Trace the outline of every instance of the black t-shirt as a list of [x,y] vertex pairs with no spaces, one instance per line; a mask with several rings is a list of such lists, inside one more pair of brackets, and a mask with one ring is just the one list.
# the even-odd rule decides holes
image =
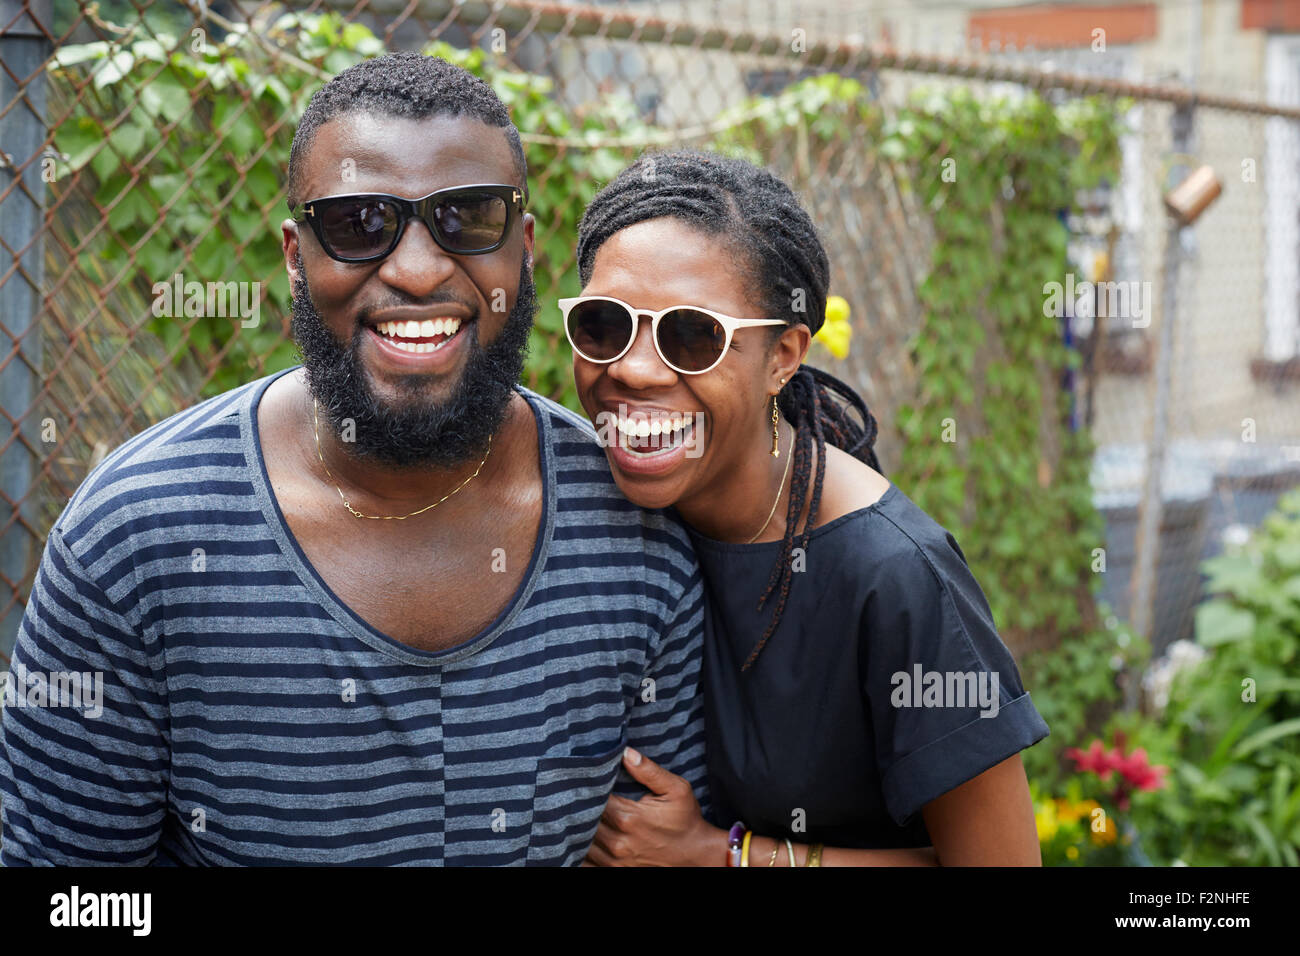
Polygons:
[[691,533],[705,580],[707,608],[704,671],[708,766],[715,824],[726,828],[738,819],[759,834],[859,849],[930,845],[920,810],[925,804],[1048,735],[1048,727],[1025,692],[1014,660],[996,631],[989,606],[954,538],[892,484],[877,502],[813,530],[805,555],[793,555],[796,570],[780,625],[747,673],[740,670],[771,619],[775,595],[760,613],[756,609],[782,543],[730,544]]

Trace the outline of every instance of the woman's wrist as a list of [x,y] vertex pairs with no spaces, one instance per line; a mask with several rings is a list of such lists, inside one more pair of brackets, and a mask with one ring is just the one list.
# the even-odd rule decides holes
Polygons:
[[[803,844],[788,842],[782,839],[755,834],[750,850],[750,867],[786,867],[803,865],[803,861],[806,857],[806,848]],[[793,862],[789,856],[792,848],[795,855]]]
[[691,847],[689,855],[692,865],[708,867],[727,866],[729,843],[729,831],[714,826],[701,819],[701,825],[691,838]]

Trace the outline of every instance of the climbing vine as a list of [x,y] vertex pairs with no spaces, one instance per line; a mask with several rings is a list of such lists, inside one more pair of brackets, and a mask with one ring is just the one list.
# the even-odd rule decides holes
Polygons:
[[1051,678],[1038,704],[1054,731],[1069,739],[1099,717],[1085,706],[1116,698],[1114,661],[1141,653],[1131,634],[1103,626],[1095,604],[1101,581],[1093,567],[1094,549],[1105,543],[1104,523],[1093,504],[1089,473],[1094,446],[1089,432],[1070,428],[1070,395],[1062,385],[1066,371],[1078,365],[1079,354],[1066,346],[1061,320],[1044,307],[1043,287],[1069,272],[1064,214],[1074,207],[1078,192],[1118,178],[1122,103],[1088,98],[1058,106],[1033,93],[1016,99],[981,99],[961,89],[921,96],[888,120],[880,150],[906,168],[912,189],[930,214],[933,238],[928,272],[918,291],[922,318],[911,351],[918,371],[919,393],[901,409],[897,425],[906,450],[895,479],[929,513],[958,537],[979,580],[997,584],[986,589],[995,619],[1008,643],[1018,650],[1028,685]]

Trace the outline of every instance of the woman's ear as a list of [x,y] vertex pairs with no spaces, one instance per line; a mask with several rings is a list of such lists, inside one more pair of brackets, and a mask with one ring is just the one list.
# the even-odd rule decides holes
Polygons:
[[784,329],[773,345],[769,362],[769,374],[774,388],[779,388],[779,383],[790,379],[803,362],[810,348],[812,337],[811,329],[800,321]]

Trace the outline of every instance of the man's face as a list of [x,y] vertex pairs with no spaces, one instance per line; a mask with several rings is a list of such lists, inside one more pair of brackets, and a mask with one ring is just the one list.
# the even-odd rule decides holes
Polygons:
[[[454,255],[441,250],[422,221],[410,220],[396,248],[383,260],[361,263],[340,263],[326,255],[309,226],[285,222],[283,243],[293,294],[293,334],[302,356],[312,394],[337,430],[350,418],[355,424],[355,453],[399,468],[426,465],[450,467],[482,454],[487,440],[500,424],[519,373],[536,304],[532,276],[533,219],[517,216],[501,249],[484,255]],[[458,184],[498,183],[522,186],[503,130],[469,117],[400,118],[357,112],[335,117],[317,130],[302,171],[301,200],[348,193],[386,193],[413,199]],[[378,330],[383,323],[458,321],[457,331],[436,350],[415,352],[398,348]]]

